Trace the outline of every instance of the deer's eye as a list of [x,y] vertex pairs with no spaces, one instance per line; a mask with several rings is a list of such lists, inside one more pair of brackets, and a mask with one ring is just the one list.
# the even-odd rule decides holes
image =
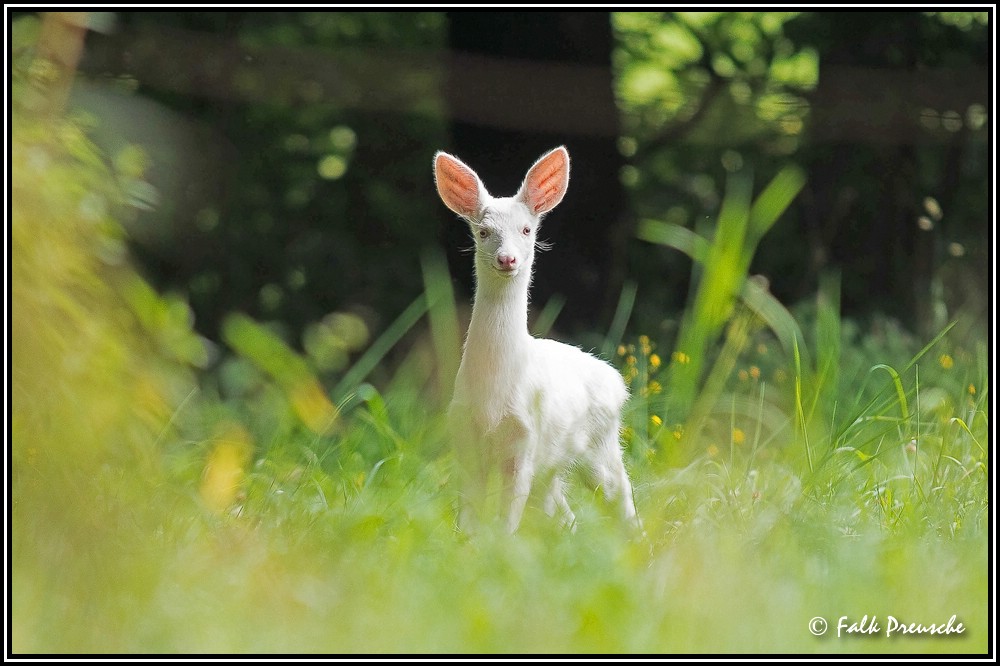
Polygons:
[[530,235],[531,231],[531,227],[525,226],[522,231],[522,233],[526,236]]
[[489,230],[483,229],[478,230],[478,235],[480,239],[484,239],[489,238],[490,234]]

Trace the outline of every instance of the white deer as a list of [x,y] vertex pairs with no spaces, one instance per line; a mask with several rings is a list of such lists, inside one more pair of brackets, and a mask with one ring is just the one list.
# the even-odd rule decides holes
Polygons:
[[436,188],[445,205],[469,224],[475,243],[475,294],[472,315],[447,419],[462,482],[461,529],[470,527],[486,493],[488,475],[495,470],[502,474],[507,529],[516,532],[533,484],[548,484],[543,507],[551,517],[558,513],[563,523],[575,528],[575,517],[563,493],[566,475],[579,464],[609,500],[618,502],[626,520],[640,526],[619,442],[620,414],[629,392],[621,376],[611,365],[577,348],[552,340],[531,337],[527,327],[528,296],[540,220],[562,200],[569,183],[569,155],[564,146],[545,153],[530,169],[514,197],[491,197],[476,173],[459,159],[442,151],[433,157]]

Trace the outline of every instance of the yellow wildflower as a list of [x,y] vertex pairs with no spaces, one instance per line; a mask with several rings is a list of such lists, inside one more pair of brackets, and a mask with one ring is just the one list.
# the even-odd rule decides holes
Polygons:
[[707,449],[707,452],[710,457],[715,457],[718,455],[719,451],[718,447],[714,444],[710,444]]
[[942,368],[947,370],[952,368],[954,364],[954,360],[949,354],[944,354],[939,357],[939,362]]
[[970,383],[968,387],[968,392],[971,396],[976,394],[976,389],[974,385]]
[[748,372],[744,369],[740,369],[738,372],[738,376],[739,380],[744,382],[748,380],[749,376]]
[[646,355],[649,355],[651,351],[651,346],[649,337],[645,335],[639,335],[639,341],[642,352]]
[[675,351],[672,355],[672,360],[678,363],[682,364],[686,364],[690,362],[690,356],[685,353],[681,351]]
[[749,373],[751,377],[755,380],[759,380],[761,373],[759,367],[755,366],[751,366]]
[[660,366],[661,360],[659,356],[655,353],[650,355],[649,359],[649,363],[651,368],[656,369]]
[[630,384],[638,377],[639,372],[637,368],[633,365],[629,365],[622,370],[622,375],[625,381]]
[[662,418],[657,415],[653,414],[652,416],[651,414],[650,421],[654,424],[652,425],[658,426],[662,425]]
[[745,440],[745,433],[739,428],[734,428],[732,432],[732,441],[736,444],[742,444]]

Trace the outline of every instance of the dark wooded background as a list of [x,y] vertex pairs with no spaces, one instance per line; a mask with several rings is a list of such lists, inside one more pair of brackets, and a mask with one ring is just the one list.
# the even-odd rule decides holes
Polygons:
[[293,341],[302,326],[338,309],[360,312],[376,330],[401,311],[422,289],[420,255],[430,245],[445,248],[460,300],[472,297],[467,231],[437,200],[430,171],[433,151],[446,148],[476,168],[494,195],[513,194],[530,163],[546,149],[565,143],[573,159],[569,195],[544,223],[543,235],[556,245],[538,260],[533,300],[537,308],[559,295],[566,300],[556,326],[567,333],[605,330],[626,279],[639,285],[632,326],[637,333],[662,330],[685,302],[692,264],[684,255],[634,239],[639,218],[667,219],[709,234],[730,171],[750,168],[758,190],[784,165],[797,162],[809,174],[806,188],[761,244],[752,271],[768,278],[773,293],[789,305],[813,295],[821,271],[840,270],[844,313],[855,318],[882,311],[925,333],[959,312],[983,313],[987,307],[990,221],[990,36],[986,14],[913,12],[693,13],[521,12],[143,12],[114,13],[88,34],[75,101],[96,117],[98,138],[110,147],[136,141],[150,152],[157,204],[130,229],[142,268],[160,288],[181,292],[193,305],[199,330],[215,338],[220,320],[232,310],[283,324]]

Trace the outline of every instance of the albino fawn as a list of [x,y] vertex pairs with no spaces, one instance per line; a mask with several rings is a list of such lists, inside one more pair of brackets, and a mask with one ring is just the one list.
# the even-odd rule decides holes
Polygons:
[[472,169],[448,153],[438,152],[433,159],[436,188],[445,205],[468,222],[475,242],[475,295],[472,315],[447,420],[462,478],[462,506],[458,523],[464,529],[485,498],[488,473],[499,470],[503,478],[508,531],[517,530],[534,481],[547,486],[543,509],[573,527],[575,518],[564,496],[565,475],[579,462],[608,499],[617,501],[627,521],[639,525],[619,442],[620,414],[629,392],[621,376],[611,365],[575,347],[529,335],[527,323],[528,295],[540,218],[561,202],[569,183],[569,155],[563,146],[547,152],[530,168],[516,196],[494,199]]

